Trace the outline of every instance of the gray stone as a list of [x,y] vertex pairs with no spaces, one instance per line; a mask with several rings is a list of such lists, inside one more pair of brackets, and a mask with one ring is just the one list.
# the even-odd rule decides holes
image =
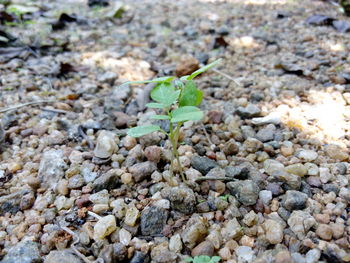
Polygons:
[[237,112],[237,114],[243,118],[249,118],[256,117],[260,116],[261,112],[260,108],[253,104],[249,104],[248,106],[244,107],[238,107]]
[[145,179],[150,176],[151,176],[152,173],[157,170],[157,167],[155,163],[149,161],[145,162],[136,164],[131,167],[129,167],[129,172],[132,174],[135,181],[135,182],[139,182]]
[[82,175],[78,174],[74,176],[70,178],[69,177],[68,184],[68,188],[71,189],[76,189],[82,187],[85,183],[85,181]]
[[186,214],[190,214],[194,212],[196,205],[196,198],[193,191],[190,188],[186,187],[175,187],[171,188],[166,188],[161,191],[162,196],[170,201],[171,207],[173,209],[182,213]]
[[11,247],[1,262],[2,263],[38,263],[42,262],[42,261],[38,247],[38,244],[32,241],[23,241],[12,247]]
[[118,78],[118,74],[114,72],[108,71],[99,76],[97,80],[100,82],[105,83],[109,83],[107,84],[113,85],[114,81]]
[[152,236],[157,235],[162,233],[162,231],[166,224],[168,217],[168,211],[158,207],[152,206],[144,209],[141,214],[141,231],[143,235],[148,236]]
[[16,214],[20,209],[21,200],[23,196],[29,193],[31,191],[26,190],[22,190],[11,194],[3,196],[0,197],[0,216],[2,216],[6,213]]
[[214,160],[210,159],[207,157],[193,156],[191,161],[192,167],[200,172],[204,175],[205,175],[212,169],[218,166],[218,165]]
[[273,172],[271,176],[267,179],[270,181],[275,182],[282,182],[287,185],[290,189],[297,190],[299,190],[301,186],[301,178],[300,176],[288,173],[282,170],[283,171],[277,171]]
[[240,263],[252,263],[255,258],[254,252],[251,247],[245,246],[240,246],[236,248],[235,251],[237,258],[237,262]]
[[98,177],[93,183],[93,188],[95,192],[101,191],[101,190],[105,189],[110,190],[116,188],[120,182],[118,173],[114,170],[111,170],[106,173]]
[[69,250],[63,250],[61,251],[51,251],[44,261],[44,263],[83,263],[82,261]]
[[298,152],[296,156],[300,159],[306,162],[310,162],[315,160],[318,156],[317,152],[316,152],[312,150],[302,150]]
[[283,206],[288,210],[290,211],[297,210],[301,210],[305,208],[308,197],[306,194],[298,191],[292,190],[288,190],[285,195],[282,201]]
[[248,206],[253,205],[257,202],[259,192],[259,188],[257,184],[251,180],[243,180],[245,181],[241,181],[231,182],[227,183],[227,187],[230,191],[232,195],[236,196],[236,197],[242,204]]
[[136,251],[133,256],[131,260],[130,259],[130,263],[148,263],[150,259],[149,258],[148,254],[140,251]]
[[63,159],[64,154],[62,150],[50,150],[46,152],[45,152],[42,157],[40,162],[38,174],[41,181],[43,187],[52,188],[50,189],[55,189],[59,180],[63,178],[64,176],[64,171],[67,167],[67,165]]
[[306,263],[315,263],[319,262],[320,257],[321,255],[321,251],[319,249],[315,248],[310,250],[306,253],[305,257]]
[[181,236],[183,242],[187,247],[191,249],[192,248],[199,242],[204,239],[208,232],[208,225],[207,220],[203,219],[203,218],[196,215],[190,218],[190,219],[186,224],[186,228],[182,231]]
[[309,230],[312,227],[316,224],[316,220],[307,212],[299,210],[294,210],[290,216],[287,221],[290,228],[292,230],[299,240],[303,240],[304,239],[306,234]]
[[274,136],[276,129],[275,125],[271,124],[269,124],[264,128],[260,130],[259,131],[256,136],[256,138],[262,142],[266,142],[271,141],[274,139]]

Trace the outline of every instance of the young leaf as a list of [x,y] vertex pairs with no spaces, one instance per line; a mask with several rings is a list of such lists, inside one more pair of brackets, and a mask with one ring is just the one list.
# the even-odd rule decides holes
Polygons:
[[212,68],[217,65],[217,64],[221,62],[221,59],[219,59],[215,61],[203,67],[202,67],[194,72],[188,77],[187,76],[187,80],[191,80],[197,76],[198,75]]
[[183,260],[185,260],[185,262],[193,262],[193,258],[189,257],[187,257]]
[[161,120],[168,120],[171,118],[167,115],[154,115],[150,117],[150,119]]
[[175,103],[179,96],[181,91],[179,90],[175,90],[175,87],[169,83],[159,83],[151,92],[151,98],[155,101],[162,104],[167,107],[174,103]]
[[164,76],[166,77],[161,77],[150,80],[140,81],[130,81],[123,84],[123,85],[132,84],[138,84],[155,83],[169,83],[176,77],[170,76]]
[[146,126],[140,126],[129,129],[127,133],[129,136],[137,138],[153,132],[161,130],[160,126],[156,125],[150,125]]
[[199,105],[202,101],[203,97],[203,92],[200,90],[196,88],[196,85],[193,80],[189,80],[188,82],[187,80],[185,87],[182,92],[179,100],[179,104],[181,107],[184,106],[195,106]]
[[200,120],[203,118],[203,113],[199,108],[192,106],[183,106],[185,107],[181,107],[172,111],[172,116],[171,121],[172,123],[177,122],[183,122],[191,120],[195,121]]
[[218,256],[214,256],[211,258],[211,262],[214,263],[219,262],[221,259],[222,258]]
[[144,106],[151,108],[156,108],[163,109],[164,107],[164,105],[159,103],[148,103]]

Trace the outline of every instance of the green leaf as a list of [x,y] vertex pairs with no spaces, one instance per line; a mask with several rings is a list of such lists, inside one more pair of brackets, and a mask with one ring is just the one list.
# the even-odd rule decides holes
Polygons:
[[221,62],[221,59],[219,59],[207,65],[202,67],[196,71],[192,73],[188,78],[187,76],[187,80],[191,80],[197,76],[198,75],[212,68],[217,65],[217,64]]
[[161,130],[160,126],[156,125],[151,125],[147,126],[140,126],[129,129],[127,133],[129,136],[137,138],[150,133]]
[[144,106],[151,108],[156,108],[163,109],[164,107],[164,105],[159,103],[148,103]]
[[183,106],[185,107],[181,107],[172,111],[172,116],[171,121],[172,123],[177,122],[183,122],[191,120],[195,121],[200,120],[203,118],[203,113],[199,108],[192,106]]
[[210,257],[206,255],[201,255],[199,256],[198,257],[198,262],[205,263],[210,263]]
[[203,93],[201,90],[197,89],[196,85],[193,80],[189,80],[188,82],[187,80],[185,87],[182,92],[180,97],[179,104],[181,106],[195,106],[199,105],[202,101],[203,97]]
[[183,260],[185,260],[185,262],[193,262],[193,258],[189,257],[187,257]]
[[219,262],[221,259],[222,258],[218,256],[214,256],[211,258],[211,262],[214,263]]
[[161,77],[150,80],[140,81],[130,81],[123,84],[123,85],[132,84],[137,84],[154,83],[169,83],[176,77],[170,76],[164,76],[166,77]]
[[175,103],[179,96],[181,91],[179,90],[175,90],[175,87],[169,83],[159,83],[151,92],[151,98],[155,101],[162,104],[167,107],[174,103]]
[[161,120],[168,120],[171,118],[167,115],[154,115],[150,117],[150,119]]

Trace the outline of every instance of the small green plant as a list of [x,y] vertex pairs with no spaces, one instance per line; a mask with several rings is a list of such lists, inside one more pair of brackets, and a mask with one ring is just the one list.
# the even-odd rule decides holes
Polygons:
[[220,196],[220,200],[221,199],[225,201],[229,201],[228,200],[231,195],[229,194],[225,194],[227,195]]
[[205,255],[200,255],[202,256],[195,256],[194,258],[190,257],[185,258],[185,262],[202,263],[215,263],[220,261],[221,259],[221,257],[217,256],[210,257]]
[[180,132],[180,129],[184,122],[189,121],[197,121],[203,119],[203,113],[197,106],[202,102],[203,96],[203,92],[197,88],[193,79],[200,74],[208,70],[218,64],[220,59],[197,70],[190,75],[184,76],[179,79],[175,79],[175,77],[170,76],[157,78],[152,80],[143,81],[128,82],[124,84],[133,84],[156,83],[155,87],[151,92],[151,97],[154,102],[145,105],[150,108],[162,109],[164,114],[156,115],[151,116],[151,119],[160,120],[165,120],[169,121],[169,132],[163,131],[159,125],[140,126],[129,129],[127,135],[134,137],[139,137],[157,131],[159,131],[167,135],[172,145],[172,156],[170,170],[170,175],[172,176],[174,172],[174,162],[177,161],[179,171],[183,181],[186,181],[183,172],[179,159],[178,148]]

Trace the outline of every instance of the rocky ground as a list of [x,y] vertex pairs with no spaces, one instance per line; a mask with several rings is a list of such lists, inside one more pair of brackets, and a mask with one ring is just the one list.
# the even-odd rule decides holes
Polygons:
[[[220,255],[222,263],[271,262],[282,263],[350,262],[350,167],[349,163],[350,129],[350,40],[346,27],[349,18],[343,16],[338,7],[325,1],[275,0],[221,0],[140,0],[110,3],[108,7],[88,6],[85,1],[0,1],[0,133],[0,263],[152,262],[157,263],[184,262],[184,257],[200,255]],[[170,144],[161,133],[155,133],[136,139],[126,136],[127,127],[148,123],[153,110],[145,110],[144,105],[149,101],[148,86],[119,86],[127,80],[142,80],[165,75],[181,75],[218,58],[224,58],[217,71],[212,71],[198,78],[199,87],[205,92],[201,107],[207,115],[202,123],[186,123],[181,135],[180,160],[186,171],[187,183],[169,176]],[[10,4],[26,4],[28,9],[17,15],[1,12]],[[343,23],[343,31],[334,24],[334,19]],[[167,129],[166,123],[160,122],[163,128]],[[213,180],[217,176],[226,180]]]

